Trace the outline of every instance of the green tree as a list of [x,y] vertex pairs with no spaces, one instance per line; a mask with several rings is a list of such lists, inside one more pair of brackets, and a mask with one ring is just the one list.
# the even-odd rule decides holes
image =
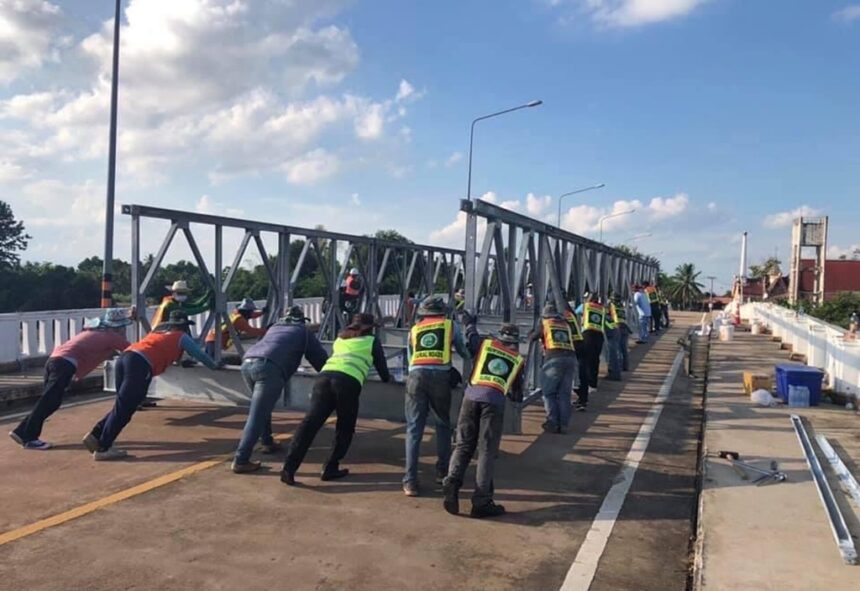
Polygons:
[[749,270],[749,277],[755,279],[766,278],[772,274],[781,273],[780,269],[781,261],[775,257],[769,257],[760,264],[758,265],[750,265]]
[[673,284],[670,293],[673,301],[678,301],[684,309],[690,309],[692,302],[697,301],[702,298],[702,289],[703,285],[696,280],[702,272],[696,271],[694,263],[685,263],[678,266],[672,279]]
[[23,222],[16,220],[9,204],[4,201],[0,201],[0,268],[4,268],[17,267],[20,263],[19,251],[23,251],[27,249],[28,242],[32,237],[26,234]]

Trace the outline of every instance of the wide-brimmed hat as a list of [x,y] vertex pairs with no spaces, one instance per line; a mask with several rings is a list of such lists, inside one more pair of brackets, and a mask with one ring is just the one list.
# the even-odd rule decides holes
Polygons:
[[127,308],[106,308],[102,317],[87,320],[83,327],[91,329],[98,328],[121,328],[129,325],[133,323],[131,309]]
[[519,344],[520,331],[517,325],[509,323],[506,323],[501,325],[499,332],[498,339],[502,342],[508,344]]
[[295,305],[290,308],[282,319],[282,321],[290,323],[302,323],[307,322],[312,320],[305,316],[303,309],[299,306]]
[[441,297],[435,296],[427,296],[420,304],[417,310],[417,314],[420,316],[444,315],[447,311],[445,302]]
[[255,302],[251,298],[245,297],[241,302],[241,303],[236,306],[236,309],[240,311],[253,311],[257,309]]
[[353,330],[359,330],[376,327],[378,324],[375,318],[372,314],[358,313],[353,315],[351,323],[347,328]]
[[186,280],[175,280],[172,285],[165,286],[166,290],[176,293],[190,293],[191,291],[187,284]]
[[193,325],[196,323],[194,321],[189,319],[187,314],[181,310],[175,310],[171,311],[167,320],[160,323],[164,325],[177,326],[186,326]]

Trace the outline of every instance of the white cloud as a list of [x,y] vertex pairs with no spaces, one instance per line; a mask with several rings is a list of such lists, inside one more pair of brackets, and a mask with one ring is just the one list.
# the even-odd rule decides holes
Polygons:
[[793,210],[775,213],[766,216],[763,221],[763,226],[769,228],[782,228],[791,226],[795,218],[804,217],[815,217],[821,215],[820,211],[807,205],[803,205]]
[[717,209],[717,204],[714,202],[709,202],[707,206],[707,209],[712,212],[716,211]]
[[219,215],[224,215],[232,217],[240,217],[244,215],[244,210],[239,208],[232,208],[218,202],[213,201],[212,198],[204,194],[198,200],[195,205],[195,211],[200,214]]
[[456,164],[462,160],[463,154],[458,151],[454,151],[445,161],[445,166],[450,167]]
[[827,259],[838,259],[842,257],[849,259],[860,259],[860,243],[844,247],[842,247],[835,245],[828,247],[827,252]]
[[649,213],[652,219],[659,220],[674,217],[684,212],[689,204],[689,199],[687,195],[683,193],[679,193],[672,197],[668,198],[656,197],[651,200],[648,207]]
[[46,61],[56,59],[55,49],[63,41],[55,34],[63,18],[60,6],[44,0],[3,0],[0,4],[0,84],[10,83],[26,71],[40,66]]
[[847,24],[860,19],[860,4],[853,5],[849,5],[841,9],[836,11],[832,14],[832,18],[837,21]]
[[353,193],[350,198],[350,202],[352,205],[359,206],[361,205],[361,202],[360,197],[358,193]]
[[336,173],[339,167],[339,159],[334,155],[321,148],[318,148],[290,161],[286,162],[282,167],[289,182],[296,184],[310,185],[318,182]]
[[[671,20],[684,17],[710,0],[551,0],[550,5],[557,8],[570,10],[571,6],[575,14],[584,14],[599,26],[607,27],[630,28]],[[565,15],[562,20],[566,22],[574,19],[569,15]]]
[[526,210],[530,216],[537,218],[541,217],[550,207],[553,202],[553,197],[547,195],[540,197],[532,193],[526,195]]
[[[465,241],[465,232],[467,217],[464,212],[458,211],[454,221],[439,229],[430,232],[429,237],[430,243],[435,245],[456,248],[463,248]],[[511,200],[499,201],[498,195],[492,191],[488,191],[479,197],[480,200],[495,204],[503,208],[516,211],[520,208],[520,202],[517,200]],[[479,220],[477,230],[478,242],[482,240],[486,230],[486,222],[483,220]]]
[[[331,25],[319,27],[315,22],[334,13],[342,1],[333,0],[311,3],[235,0],[130,0],[125,6],[125,23],[122,30],[122,94],[118,146],[121,175],[132,175],[139,182],[153,183],[168,179],[176,171],[202,167],[214,183],[238,176],[286,170],[288,179],[322,178],[337,169],[330,156],[324,165],[309,166],[305,161],[321,143],[347,143],[350,135],[366,141],[383,139],[387,122],[401,119],[407,115],[406,105],[421,96],[408,81],[402,79],[392,97],[380,100],[348,93],[338,96],[317,93],[341,81],[358,66],[359,51],[348,29]],[[106,151],[112,28],[112,18],[63,57],[79,77],[67,86],[18,95],[0,103],[0,117],[24,128],[15,136],[4,133],[6,156],[18,167],[37,167],[37,159],[66,162],[104,159]],[[402,125],[398,141],[408,141],[411,135]]]

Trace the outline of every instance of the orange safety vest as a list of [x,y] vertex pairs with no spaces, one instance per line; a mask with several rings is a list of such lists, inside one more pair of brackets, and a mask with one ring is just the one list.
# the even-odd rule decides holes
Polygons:
[[359,286],[360,284],[359,280],[348,277],[345,285],[344,292],[346,296],[356,297],[360,295],[360,289],[354,285],[358,284]]
[[125,351],[134,351],[143,355],[149,362],[152,368],[152,377],[162,374],[171,364],[181,359],[183,351],[179,342],[186,333],[179,331],[170,331],[168,332],[152,332],[136,343],[128,347]]
[[524,364],[524,359],[517,350],[512,349],[497,339],[488,338],[482,342],[470,380],[471,385],[492,388],[506,395],[512,388],[517,375]]
[[453,342],[453,322],[442,316],[424,318],[413,326],[410,331],[410,338],[412,354],[409,363],[416,366],[447,365],[451,363],[451,349]]
[[570,325],[564,320],[556,318],[543,318],[542,323],[543,341],[544,349],[548,351],[573,351],[573,337]]

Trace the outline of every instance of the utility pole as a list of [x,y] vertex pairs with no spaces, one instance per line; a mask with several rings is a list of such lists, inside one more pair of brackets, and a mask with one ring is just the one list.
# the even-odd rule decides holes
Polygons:
[[[112,72],[111,104],[109,141],[109,155],[106,206],[103,272],[101,287],[101,307],[105,308],[113,306],[112,287],[112,270],[113,248],[116,159],[117,128],[118,85],[120,18],[121,0],[116,0],[115,9]],[[132,265],[136,265],[138,261],[132,261]]]
[[714,280],[717,278],[714,276],[707,276],[706,278],[710,280],[710,290],[709,307],[709,311],[713,311],[714,301]]

